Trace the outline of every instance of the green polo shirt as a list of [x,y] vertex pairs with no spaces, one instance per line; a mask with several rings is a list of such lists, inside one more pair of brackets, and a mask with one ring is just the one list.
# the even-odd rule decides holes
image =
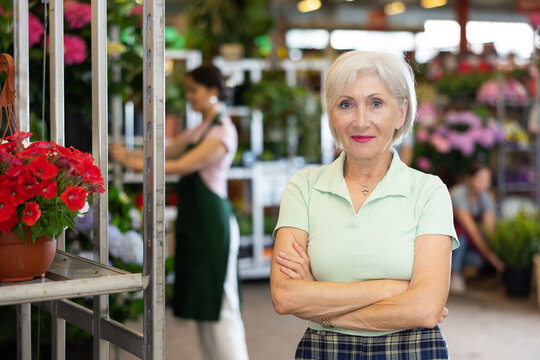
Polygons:
[[[283,195],[276,230],[282,227],[292,227],[302,229],[308,233],[308,253],[314,278],[318,281],[341,282],[353,282],[377,279],[387,279],[410,280],[413,268],[415,238],[425,234],[440,234],[452,237],[453,249],[459,246],[453,223],[452,205],[447,187],[438,177],[420,172],[406,166],[392,148],[393,158],[387,174],[371,192],[360,210],[356,214],[343,174],[345,151],[330,165],[300,171],[291,178]],[[348,334],[370,336],[384,335],[391,332],[369,332],[334,328],[330,330]],[[319,330],[323,329],[320,324],[310,322],[309,327]]]

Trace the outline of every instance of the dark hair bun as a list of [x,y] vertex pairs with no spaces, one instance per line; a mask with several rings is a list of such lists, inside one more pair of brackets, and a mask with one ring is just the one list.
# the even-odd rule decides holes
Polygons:
[[225,80],[221,72],[218,68],[213,65],[202,65],[187,73],[195,82],[204,86],[208,88],[217,88],[219,94],[218,97],[220,101],[226,100],[228,96],[228,92],[225,84]]

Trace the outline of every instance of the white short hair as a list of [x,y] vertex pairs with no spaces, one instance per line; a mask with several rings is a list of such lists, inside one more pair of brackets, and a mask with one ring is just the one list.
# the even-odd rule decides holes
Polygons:
[[336,143],[340,143],[332,123],[331,110],[336,104],[339,97],[343,94],[343,90],[353,85],[356,80],[358,72],[373,74],[377,75],[390,92],[396,99],[399,106],[403,105],[405,99],[409,102],[405,121],[402,127],[394,132],[393,139],[394,144],[399,143],[405,134],[411,131],[416,115],[417,104],[414,80],[414,74],[411,68],[404,59],[390,53],[358,50],[346,52],[338,57],[331,66],[326,76],[322,90],[323,105],[328,115],[330,128]]

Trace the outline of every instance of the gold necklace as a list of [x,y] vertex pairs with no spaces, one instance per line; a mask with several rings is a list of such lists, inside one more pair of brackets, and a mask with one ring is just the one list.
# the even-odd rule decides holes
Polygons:
[[383,176],[372,181],[366,184],[365,185],[357,181],[351,177],[347,174],[345,174],[345,176],[354,182],[362,186],[363,187],[362,191],[365,196],[367,196],[367,195],[370,190],[368,189],[368,185],[370,185],[377,181],[381,180],[384,176],[383,174]]

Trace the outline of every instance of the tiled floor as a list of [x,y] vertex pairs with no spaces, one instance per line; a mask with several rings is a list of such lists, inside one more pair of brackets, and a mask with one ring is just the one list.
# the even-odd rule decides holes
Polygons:
[[[470,281],[467,295],[459,296],[450,296],[447,307],[450,311],[450,315],[441,326],[446,337],[453,360],[540,360],[540,312],[535,293],[526,299],[511,299],[506,296],[497,278]],[[293,358],[295,348],[306,326],[304,321],[291,316],[279,316],[273,311],[269,291],[268,281],[256,281],[243,284],[244,304],[243,314],[246,328],[248,348],[251,360],[284,360]],[[188,321],[181,321],[173,317],[168,308],[166,338],[167,360],[201,360],[194,324]],[[133,359],[129,355],[121,354],[120,359]]]

